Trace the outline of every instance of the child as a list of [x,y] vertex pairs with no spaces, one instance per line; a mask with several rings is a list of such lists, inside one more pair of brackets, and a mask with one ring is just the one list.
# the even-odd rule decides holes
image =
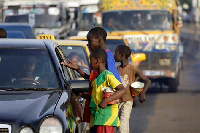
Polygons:
[[119,116],[121,124],[118,130],[119,132],[120,133],[129,133],[129,121],[132,108],[133,100],[134,102],[135,97],[132,97],[130,90],[130,86],[136,79],[138,77],[142,80],[144,81],[145,85],[142,92],[140,94],[140,101],[141,103],[145,102],[145,93],[147,90],[151,82],[150,80],[139,71],[139,69],[134,66],[130,64],[129,65],[128,58],[130,57],[131,53],[131,51],[129,47],[124,45],[118,45],[115,51],[115,55],[114,55],[116,62],[120,62],[122,64],[116,67],[120,75],[122,82],[123,86],[126,88],[126,92],[121,98],[121,102],[119,105]]
[[[88,32],[87,37],[88,42],[88,46],[91,52],[95,50],[100,48],[105,50],[107,54],[107,58],[106,67],[108,70],[108,71],[112,72],[117,79],[121,82],[121,80],[118,72],[116,68],[115,60],[111,52],[107,49],[106,45],[105,41],[106,42],[107,33],[103,28],[99,27],[94,27]],[[77,71],[80,75],[86,79],[88,79],[92,82],[96,77],[98,73],[92,70],[91,71],[90,75],[88,75],[81,70],[81,69],[77,67],[77,65],[69,60],[69,64],[65,63],[62,63],[62,64],[71,68]],[[86,94],[88,95],[86,95],[83,93],[79,95],[86,99],[85,104],[83,117],[83,121],[81,122],[85,122],[89,123],[90,121],[90,112],[89,108],[90,98],[87,96],[92,94],[92,88],[91,86],[91,91]]]
[[121,80],[118,72],[116,68],[116,65],[115,60],[112,54],[106,46],[106,41],[107,33],[103,28],[99,27],[95,27],[93,28],[88,32],[87,37],[88,42],[88,46],[91,52],[94,50],[98,49],[100,48],[105,50],[107,54],[107,57],[106,68],[115,75],[115,76],[121,83]]
[[[115,126],[119,126],[118,109],[118,104],[114,104],[107,106],[108,102],[112,101],[121,97],[126,91],[122,84],[118,81],[112,73],[107,70],[105,66],[107,58],[107,55],[104,49],[98,49],[94,51],[93,51],[90,56],[90,63],[91,69],[95,70],[98,72],[98,76],[96,77],[92,83],[93,90],[92,91],[91,99],[89,107],[90,107],[91,115],[90,125],[93,126],[90,132],[101,133],[114,133]],[[108,98],[104,99],[103,98],[102,93],[103,95],[103,89],[107,87],[109,87],[115,91],[116,89],[116,92]]]

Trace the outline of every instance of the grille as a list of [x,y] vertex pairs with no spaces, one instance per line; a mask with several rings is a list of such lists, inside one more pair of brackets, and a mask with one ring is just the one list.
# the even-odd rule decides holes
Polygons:
[[[138,67],[142,70],[146,70],[150,69],[153,70],[151,69],[155,70],[164,69],[162,70],[168,69],[172,69],[173,67],[174,58],[175,54],[173,53],[145,53],[146,55],[146,60],[141,62],[140,66]],[[170,60],[170,64],[172,65],[162,65],[159,63],[160,59],[165,59]]]
[[9,129],[7,128],[0,128],[0,133],[9,133]]
[[0,133],[11,133],[11,126],[7,124],[0,124]]

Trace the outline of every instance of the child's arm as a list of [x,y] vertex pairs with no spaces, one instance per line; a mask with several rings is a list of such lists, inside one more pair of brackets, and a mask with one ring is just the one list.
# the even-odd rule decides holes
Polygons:
[[74,63],[68,59],[66,60],[70,63],[61,62],[61,64],[70,68],[77,71],[84,79],[89,79],[89,75],[85,73]]
[[139,69],[137,69],[136,73],[136,77],[137,76],[142,80],[143,80],[145,84],[143,90],[140,94],[140,101],[141,103],[145,102],[145,94],[148,89],[149,85],[150,87],[151,81],[144,75],[143,75]]
[[101,102],[98,106],[101,108],[105,108],[107,105],[107,103],[116,99],[119,99],[125,92],[126,94],[126,90],[122,84],[118,85],[115,89],[118,90],[111,96],[101,101]]

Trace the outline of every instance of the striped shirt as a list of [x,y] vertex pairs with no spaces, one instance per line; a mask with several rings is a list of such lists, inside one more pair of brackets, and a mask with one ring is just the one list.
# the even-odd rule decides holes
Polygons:
[[90,107],[91,115],[90,121],[91,127],[95,125],[115,126],[119,126],[120,122],[119,123],[118,112],[118,104],[109,105],[105,108],[103,109],[98,107],[99,104],[103,99],[102,95],[104,86],[105,87],[109,87],[113,89],[113,91],[117,91],[114,88],[121,84],[115,77],[112,73],[107,70],[105,70],[100,74],[99,74],[92,84],[93,88],[92,92],[91,99],[89,107]]

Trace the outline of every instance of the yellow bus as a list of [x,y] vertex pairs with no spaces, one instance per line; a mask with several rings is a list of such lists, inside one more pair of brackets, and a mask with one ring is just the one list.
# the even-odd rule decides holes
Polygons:
[[178,8],[179,5],[178,0],[101,0],[100,8],[102,15],[102,26],[108,33],[110,35],[119,36],[117,35],[123,36],[123,38],[127,40],[129,46],[134,53],[145,53],[147,58],[145,61],[141,62],[140,66],[140,70],[149,78],[153,81],[160,83],[162,88],[162,84],[168,85],[170,92],[176,92],[178,87],[181,68],[180,54],[178,49],[181,44],[180,41],[179,36],[180,16]]

